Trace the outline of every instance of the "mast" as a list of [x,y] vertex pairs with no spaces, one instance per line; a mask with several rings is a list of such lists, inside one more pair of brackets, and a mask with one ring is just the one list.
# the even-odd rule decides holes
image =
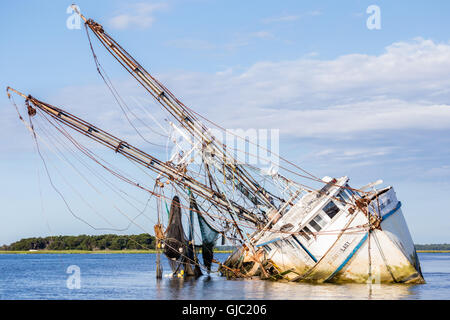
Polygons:
[[102,26],[93,20],[85,17],[79,12],[77,7],[73,4],[72,9],[79,14],[81,18],[112,56],[157,100],[180,124],[185,129],[193,135],[198,140],[202,142],[205,148],[211,148],[215,157],[214,161],[221,161],[220,165],[217,166],[223,175],[224,179],[231,180],[237,179],[242,185],[237,189],[246,196],[250,193],[243,191],[247,189],[251,191],[254,196],[252,202],[260,203],[270,209],[276,209],[269,192],[262,187],[247,173],[243,167],[238,165],[236,160],[226,151],[226,146],[219,141],[209,132],[207,127],[163,85],[149,73],[123,48],[106,32]]
[[[60,123],[109,148],[138,164],[161,175],[180,186],[186,188],[190,188],[192,192],[218,206],[218,207],[227,211],[234,211],[241,218],[250,222],[257,226],[261,224],[255,214],[238,204],[226,198],[224,194],[219,193],[198,181],[187,175],[184,170],[177,168],[154,157],[143,151],[84,120],[75,116],[64,110],[41,101],[29,95],[28,96],[10,87],[7,87],[8,95],[10,90],[26,99],[26,101],[53,118]],[[35,114],[35,110],[31,110],[31,114]]]

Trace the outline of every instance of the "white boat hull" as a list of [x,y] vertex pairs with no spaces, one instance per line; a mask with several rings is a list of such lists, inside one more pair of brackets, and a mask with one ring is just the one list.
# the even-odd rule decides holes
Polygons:
[[[339,213],[329,219],[328,224],[320,232],[304,237],[298,232],[285,233],[267,232],[255,244],[256,255],[250,250],[246,250],[242,262],[254,263],[253,267],[242,274],[250,276],[254,275],[267,276],[267,272],[257,271],[259,266],[271,266],[271,277],[291,281],[334,282],[373,283],[424,283],[416,251],[401,209],[401,203],[397,200],[394,190],[387,187],[369,206],[376,203],[380,217],[379,224],[376,228],[371,227],[366,214],[360,210],[350,213],[347,207],[340,207]],[[303,222],[293,221],[295,213],[290,217],[288,212],[277,225],[282,225],[289,221],[294,224],[305,226],[304,220],[310,222],[315,213],[313,209],[311,215],[304,217]],[[338,188],[324,203],[340,192]],[[233,265],[231,256],[228,265]]]

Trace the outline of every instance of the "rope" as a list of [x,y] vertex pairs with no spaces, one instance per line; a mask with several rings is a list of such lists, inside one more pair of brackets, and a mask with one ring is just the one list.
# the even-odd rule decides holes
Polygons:
[[124,114],[128,122],[143,140],[148,143],[155,146],[164,148],[165,146],[153,143],[147,140],[136,127],[131,121],[128,116],[127,113],[122,105],[123,104],[132,115],[149,129],[153,132],[161,136],[166,137],[168,136],[163,135],[158,132],[153,130],[152,128],[148,126],[135,115],[121,97],[113,85],[112,82],[104,69],[99,62],[94,50],[92,44],[88,30],[86,24],[85,26],[86,32],[89,42],[90,47],[96,67],[99,74],[110,91],[117,103],[120,108]]

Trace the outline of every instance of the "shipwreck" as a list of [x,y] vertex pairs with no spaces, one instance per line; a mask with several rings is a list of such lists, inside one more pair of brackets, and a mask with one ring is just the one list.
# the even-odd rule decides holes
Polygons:
[[[381,180],[360,188],[352,187],[347,176],[336,178],[327,177],[319,178],[283,158],[278,170],[265,171],[238,160],[230,148],[213,135],[208,125],[221,128],[182,103],[178,98],[140,64],[94,20],[86,18],[74,7],[84,22],[97,69],[114,94],[118,95],[105,75],[92,46],[90,32],[167,114],[169,125],[183,136],[188,143],[170,160],[164,161],[90,123],[63,109],[8,87],[8,97],[14,93],[24,97],[28,119],[17,110],[20,118],[31,132],[37,143],[42,138],[33,123],[39,117],[45,119],[47,124],[53,126],[82,154],[116,177],[155,197],[157,204],[157,223],[153,226],[159,252],[169,259],[173,275],[181,277],[199,276],[206,272],[218,272],[229,278],[256,278],[289,281],[334,282],[424,283],[419,260],[402,211],[402,206],[391,186],[376,188],[382,184]],[[151,189],[117,172],[78,141],[79,136],[87,137],[156,175]],[[215,260],[213,249],[219,240],[237,245],[237,249],[223,262]],[[158,253],[157,277],[162,277],[162,272]],[[322,186],[318,188],[307,185],[308,181]],[[200,158],[200,163],[193,163],[192,157]],[[202,257],[198,254],[201,247]]]

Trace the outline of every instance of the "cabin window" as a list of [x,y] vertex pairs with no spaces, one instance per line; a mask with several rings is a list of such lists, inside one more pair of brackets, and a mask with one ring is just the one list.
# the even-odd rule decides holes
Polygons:
[[287,240],[293,245],[294,248],[298,248],[298,246],[296,242],[291,240]]
[[362,196],[356,191],[349,188],[351,187],[347,184],[346,183],[346,187],[347,189],[345,190],[351,194],[356,195],[360,197]]
[[309,241],[312,238],[308,235],[312,233],[309,228],[305,226],[300,232],[300,233],[302,236],[304,238]]
[[315,221],[311,221],[310,224],[311,227],[318,231],[320,231],[322,229],[320,225],[318,225]]
[[333,201],[332,201],[330,201],[323,209],[323,210],[328,216],[331,220],[340,210],[335,204]]
[[295,246],[291,243],[292,242],[287,239],[285,239],[285,242],[289,244],[291,247],[295,249]]
[[272,250],[269,245],[264,245],[263,248],[268,252],[270,252]]
[[280,229],[280,231],[284,232],[292,230],[292,229],[294,226],[290,223],[283,225]]
[[350,198],[347,192],[344,191],[346,190],[341,190],[339,194],[337,196],[341,202],[344,206],[349,202],[351,202]]
[[389,198],[388,198],[384,201],[380,201],[380,206],[379,204],[380,210],[382,210],[388,205],[391,203],[391,199]]
[[310,226],[317,231],[319,231],[324,227],[325,223],[325,222],[319,213],[311,222],[310,220]]

